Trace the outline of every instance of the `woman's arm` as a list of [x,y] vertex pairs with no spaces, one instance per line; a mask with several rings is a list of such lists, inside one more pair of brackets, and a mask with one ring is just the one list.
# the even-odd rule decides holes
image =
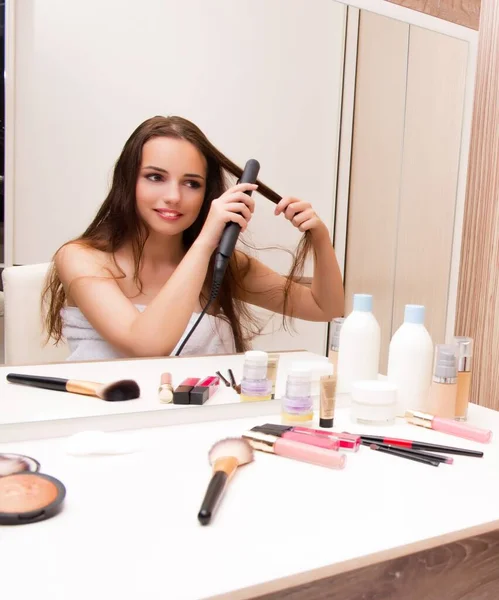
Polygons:
[[[283,213],[288,220],[301,231],[310,231],[314,254],[314,270],[311,288],[294,282],[290,285],[289,298],[285,314],[304,320],[325,322],[344,314],[344,293],[341,275],[334,250],[332,246],[327,228],[315,213],[309,204],[293,198],[284,198],[276,207],[276,215]],[[284,290],[287,282],[285,277],[277,273],[257,260],[238,253],[237,258],[242,268],[247,267],[248,271],[244,281],[245,290],[241,299],[249,303],[284,315]]]
[[74,242],[62,248],[58,253],[55,260],[57,271],[62,282],[73,301],[100,335],[109,343],[127,356],[162,356],[171,354],[182,335],[196,307],[205,278],[211,252],[202,244],[194,243],[164,286],[142,313],[137,310],[130,299],[126,297],[120,288],[109,258],[105,259],[99,251],[87,248]]
[[99,334],[109,343],[127,356],[163,356],[171,354],[184,332],[191,317],[197,306],[204,283],[211,255],[217,246],[224,228],[229,221],[238,223],[244,232],[254,209],[254,200],[243,192],[258,187],[251,184],[239,184],[229,189],[219,198],[212,202],[208,216],[201,232],[173,273],[143,312],[139,312],[119,288],[116,270],[109,255],[77,243],[68,244],[57,253],[55,261],[58,274],[69,296]]

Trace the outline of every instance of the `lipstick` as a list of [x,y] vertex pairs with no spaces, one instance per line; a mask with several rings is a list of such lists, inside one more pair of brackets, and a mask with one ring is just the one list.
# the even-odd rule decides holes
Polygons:
[[185,405],[190,403],[189,395],[191,391],[196,385],[200,380],[199,378],[192,378],[192,377],[184,380],[175,390],[173,396],[173,404],[181,404]]
[[242,437],[247,440],[254,449],[308,463],[326,467],[333,469],[343,469],[346,462],[346,456],[338,452],[327,449],[314,446],[257,431],[249,431],[244,433]]
[[283,429],[279,426],[265,425],[267,426],[257,426],[252,428],[251,431],[257,431],[268,434],[277,436],[286,439],[292,440],[313,446],[324,448],[331,450],[338,451],[340,447],[339,440],[322,436],[322,437],[295,432],[290,427]]
[[418,411],[408,410],[405,414],[405,418],[408,423],[427,428],[477,442],[486,443],[490,443],[492,436],[492,431],[478,428],[466,423],[435,416],[430,414]]
[[220,378],[217,376],[208,376],[197,383],[189,393],[190,402],[188,403],[195,405],[202,405],[210,398],[214,395],[219,388],[220,382]]

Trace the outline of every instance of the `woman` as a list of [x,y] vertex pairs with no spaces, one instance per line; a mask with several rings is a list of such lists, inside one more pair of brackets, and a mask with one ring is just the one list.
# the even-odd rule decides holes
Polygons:
[[[281,276],[257,260],[238,250],[232,256],[216,301],[186,344],[182,354],[208,354],[240,352],[248,349],[250,340],[258,331],[247,305],[254,305],[291,317],[312,321],[327,321],[342,314],[344,298],[341,277],[327,228],[308,203],[290,197],[282,199],[265,185],[240,184],[227,187],[225,173],[240,177],[242,170],[217,150],[194,124],[182,118],[157,116],[142,123],[128,139],[116,164],[111,189],[93,221],[81,237],[66,244],[56,253],[44,293],[47,332],[56,342],[65,336],[71,351],[70,360],[101,359],[119,357],[166,356],[175,352],[209,298],[214,253],[226,224],[231,221],[239,224],[244,233],[254,210],[254,201],[246,192],[255,190],[276,203],[275,215],[282,215],[305,234],[288,277]],[[313,283],[310,289],[294,281],[311,247],[315,256]]]

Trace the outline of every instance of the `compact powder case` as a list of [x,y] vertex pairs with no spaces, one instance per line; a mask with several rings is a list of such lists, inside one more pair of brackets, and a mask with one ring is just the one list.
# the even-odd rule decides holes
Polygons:
[[26,471],[0,477],[0,525],[14,525],[31,523],[47,519],[57,514],[60,510],[66,494],[66,490],[63,484],[54,477],[41,473]]

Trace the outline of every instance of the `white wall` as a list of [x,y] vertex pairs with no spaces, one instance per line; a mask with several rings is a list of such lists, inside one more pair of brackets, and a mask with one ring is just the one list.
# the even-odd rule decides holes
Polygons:
[[[222,151],[241,165],[252,156],[261,162],[260,178],[282,195],[294,195],[312,202],[325,222],[333,227],[344,38],[345,6],[328,0],[315,0],[313,7],[305,0],[93,0],[72,3],[65,0],[24,0],[15,4],[15,154],[13,262],[23,264],[48,260],[64,241],[81,233],[106,195],[113,164],[128,136],[141,121],[156,114],[177,114],[193,120]],[[251,229],[251,240],[257,245],[279,244],[294,248],[300,236],[286,220],[273,217],[273,204],[258,196],[259,204]],[[300,335],[290,344],[320,352],[324,349],[324,325],[299,324]],[[259,256],[279,272],[287,269],[290,260],[284,252],[263,252]],[[271,344],[283,347],[281,334]]]

